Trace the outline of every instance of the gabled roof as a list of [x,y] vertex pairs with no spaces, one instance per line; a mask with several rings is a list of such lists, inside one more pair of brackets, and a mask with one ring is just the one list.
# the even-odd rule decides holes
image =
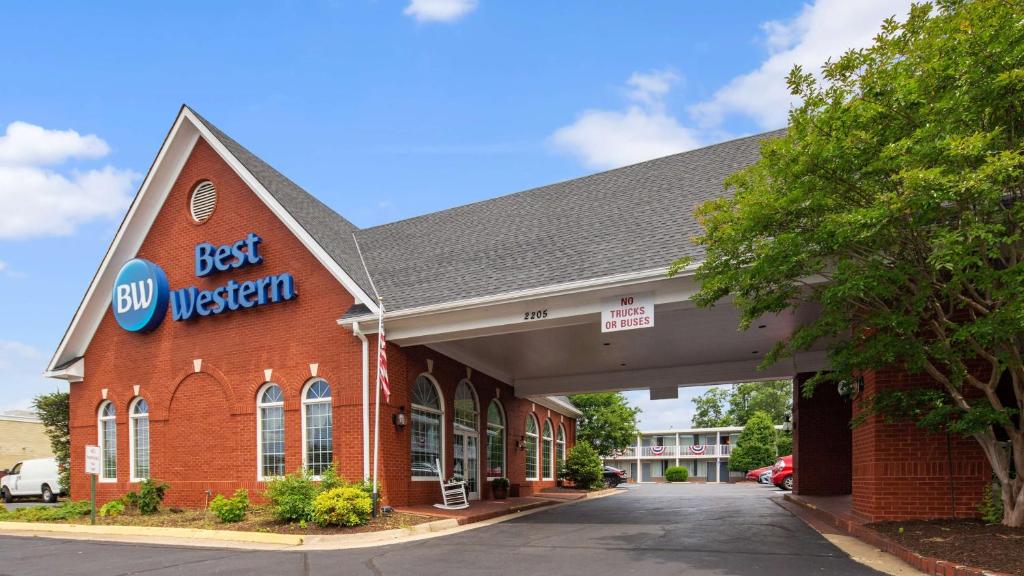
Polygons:
[[356,237],[374,283],[389,313],[405,310],[592,279],[653,270],[662,270],[682,256],[702,257],[702,249],[691,241],[701,232],[693,211],[704,201],[727,194],[722,182],[728,175],[757,161],[762,140],[783,135],[783,130],[751,136],[580,178],[358,231]]

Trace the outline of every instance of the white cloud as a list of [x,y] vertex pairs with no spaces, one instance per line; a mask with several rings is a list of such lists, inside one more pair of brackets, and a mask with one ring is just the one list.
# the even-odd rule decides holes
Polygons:
[[879,31],[884,18],[894,15],[902,18],[911,6],[908,0],[818,0],[812,4],[805,6],[799,15],[789,21],[772,21],[763,24],[764,42],[769,51],[769,57],[755,70],[736,77],[714,93],[712,97],[691,107],[690,113],[700,127],[718,127],[731,115],[752,118],[761,127],[765,129],[782,127],[786,124],[788,111],[795,102],[786,85],[785,77],[795,64],[803,66],[805,71],[818,72],[827,59],[838,57],[847,50],[867,46]]
[[138,174],[130,170],[117,169],[109,165],[99,169],[58,171],[48,166],[74,159],[97,159],[109,154],[109,146],[96,135],[81,136],[77,132],[50,130],[22,122],[14,122],[7,127],[6,135],[0,137],[0,207],[0,239],[9,239],[71,234],[82,224],[95,219],[116,217],[122,214],[130,200]]
[[32,398],[39,394],[52,392],[58,389],[67,390],[67,385],[56,380],[44,378],[42,373],[46,366],[46,357],[37,349],[21,342],[9,340],[0,340],[0,409],[24,409],[30,407]]
[[572,154],[588,167],[602,169],[620,166],[688,150],[730,135],[725,123],[731,117],[750,119],[763,129],[784,127],[791,104],[796,103],[786,87],[786,76],[794,64],[800,64],[808,71],[817,72],[827,59],[838,56],[849,49],[868,45],[886,17],[893,15],[902,16],[908,11],[910,0],[819,0],[805,6],[799,14],[789,20],[764,22],[761,27],[764,36],[759,39],[767,51],[765,60],[753,71],[736,76],[707,99],[690,106],[688,119],[682,122],[666,108],[666,98],[680,78],[670,71],[635,73],[627,80],[629,104],[622,110],[585,109],[574,122],[555,131],[549,140],[555,149]]
[[631,405],[642,409],[637,426],[642,430],[654,430],[683,429],[691,427],[694,410],[693,398],[716,386],[701,386],[699,387],[684,387],[679,389],[679,398],[675,399],[655,400],[650,400],[648,390],[639,390],[624,392],[626,397]]
[[421,22],[454,22],[477,8],[478,0],[411,0],[409,4],[404,10],[404,14],[412,17]]
[[624,110],[586,110],[573,123],[556,130],[549,140],[554,147],[577,157],[587,166],[600,169],[616,167],[664,156],[698,147],[702,143],[696,132],[682,125],[672,116],[667,113],[664,100],[679,79],[672,71],[653,71],[646,73],[634,73],[627,81],[627,97],[632,103]]

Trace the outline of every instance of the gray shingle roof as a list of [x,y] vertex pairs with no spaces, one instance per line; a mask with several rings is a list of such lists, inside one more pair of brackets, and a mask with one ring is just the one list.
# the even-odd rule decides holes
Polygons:
[[693,212],[701,202],[727,194],[722,181],[730,174],[758,160],[760,141],[783,134],[783,130],[752,136],[572,180],[362,230],[356,236],[374,282],[389,311],[411,308],[564,283],[665,267],[681,256],[702,257],[702,250],[691,241],[700,231]]
[[283,207],[369,296],[373,297],[374,293],[358,254],[353,234],[358,228],[262,160],[197,113],[192,110],[195,115],[253,175]]
[[[758,160],[761,141],[784,134],[783,130],[755,135],[575,179],[367,229],[359,229],[201,117],[202,122],[312,236],[371,298],[377,288],[389,312],[664,267],[682,256],[702,257],[702,251],[690,240],[701,231],[693,215],[696,207],[706,200],[727,194],[722,181],[730,174]],[[360,260],[360,251],[373,278],[372,285]],[[362,315],[362,307],[350,309],[345,317]]]

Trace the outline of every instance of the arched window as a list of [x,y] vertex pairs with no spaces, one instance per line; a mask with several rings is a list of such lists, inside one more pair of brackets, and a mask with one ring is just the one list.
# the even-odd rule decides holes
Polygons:
[[556,467],[558,463],[564,463],[566,452],[566,435],[564,426],[559,423],[556,450]]
[[539,466],[538,457],[538,437],[539,429],[536,417],[532,414],[528,414],[526,422],[525,443],[525,456],[526,460],[525,464],[527,480],[539,480],[538,470]]
[[115,481],[117,476],[116,420],[116,411],[112,402],[104,401],[98,411],[98,442],[101,452],[102,459],[99,480],[104,481]]
[[454,421],[456,430],[463,429],[474,432],[479,432],[478,410],[475,393],[468,381],[464,380],[457,385],[454,401]]
[[440,392],[433,379],[424,374],[419,376],[414,383],[412,390],[412,402],[411,469],[413,478],[418,478],[436,480],[438,473],[434,463],[439,460],[443,471],[444,467],[442,446],[443,432],[443,404]]
[[130,406],[129,411],[130,464],[130,480],[136,482],[150,478],[150,436],[148,403],[140,397],[134,400]]
[[550,420],[545,420],[543,431],[542,471],[544,480],[549,480],[553,479],[553,471],[552,458],[554,453],[553,432],[552,426]]
[[262,387],[257,396],[257,428],[258,450],[258,480],[283,476],[285,472],[284,429],[284,407],[283,394],[279,386],[273,383],[267,383]]
[[505,477],[505,420],[502,408],[497,400],[492,400],[488,407],[487,418],[487,478]]
[[332,407],[331,390],[329,384],[324,379],[313,379],[306,384],[302,397],[303,409],[302,413],[304,454],[303,461],[305,468],[313,477],[319,477],[321,473],[332,465],[333,459],[333,444]]

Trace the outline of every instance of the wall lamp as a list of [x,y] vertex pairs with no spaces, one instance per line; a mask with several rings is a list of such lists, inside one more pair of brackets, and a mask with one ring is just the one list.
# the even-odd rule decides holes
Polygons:
[[786,432],[791,432],[793,429],[792,416],[791,412],[786,412],[783,416],[782,430]]
[[517,450],[524,450],[525,448],[525,436],[520,436],[515,442],[515,446]]
[[405,413],[405,405],[399,407],[399,412],[392,415],[392,421],[394,425],[398,430],[398,431],[402,431],[407,424],[407,419]]

